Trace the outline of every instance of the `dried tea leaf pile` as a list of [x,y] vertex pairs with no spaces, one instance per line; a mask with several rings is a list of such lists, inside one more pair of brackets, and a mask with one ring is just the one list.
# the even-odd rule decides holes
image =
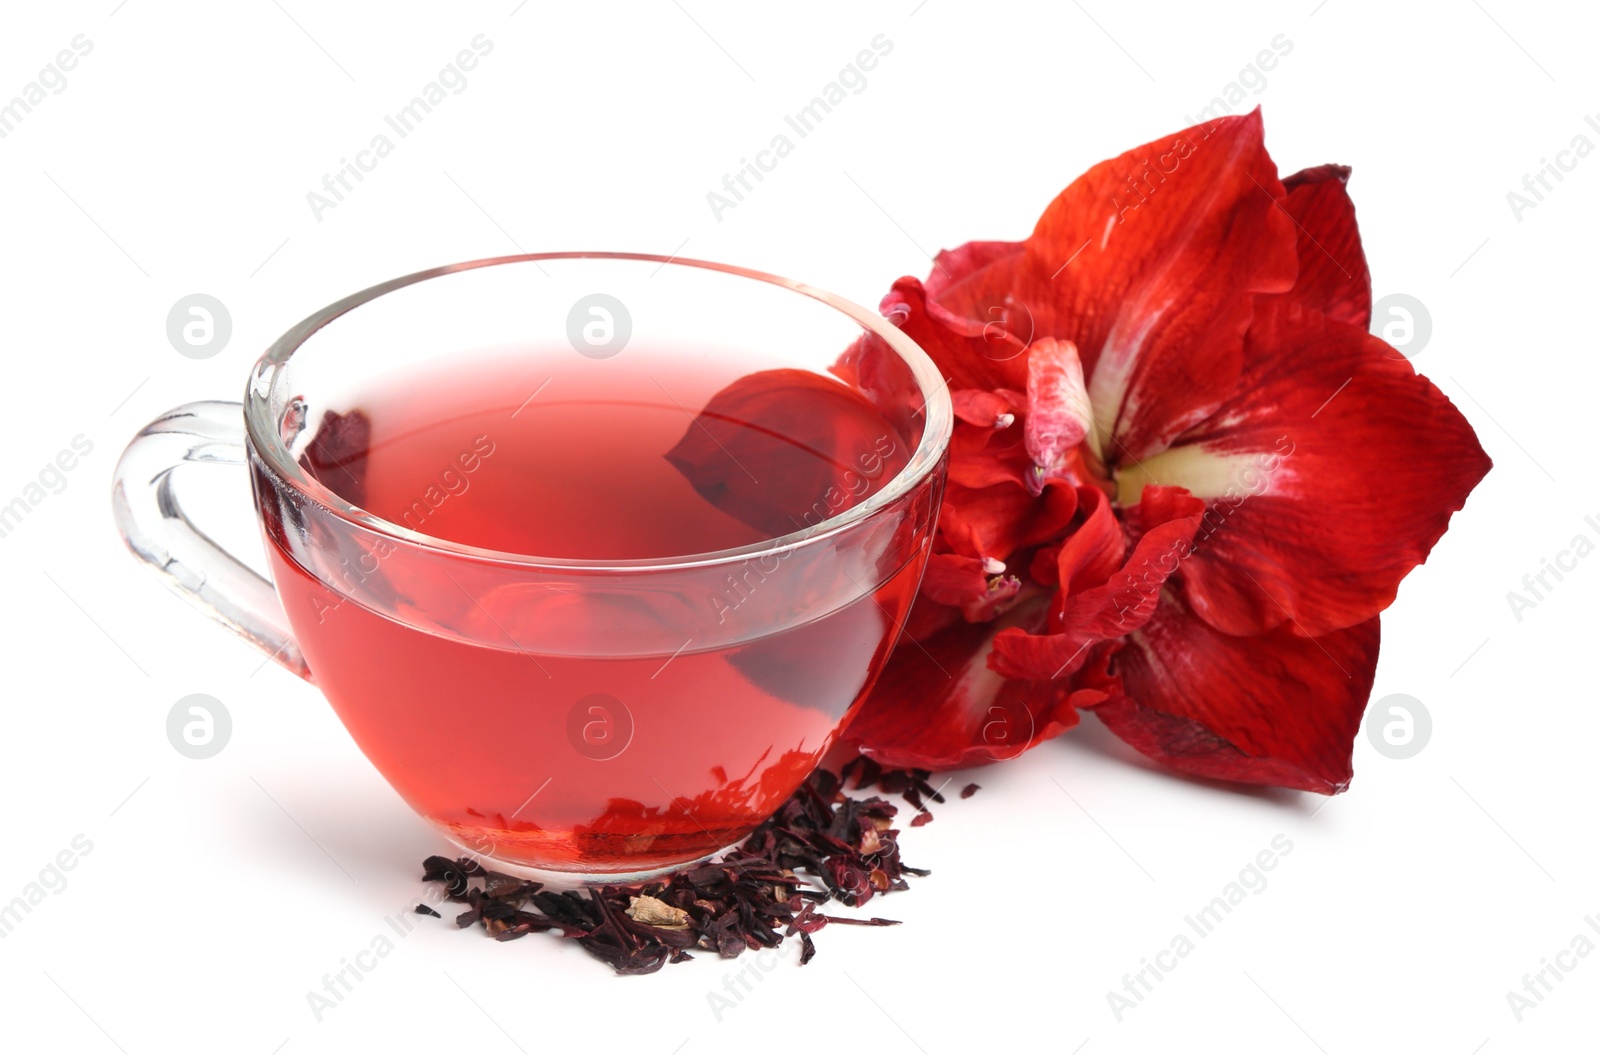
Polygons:
[[[902,796],[915,808],[914,827],[933,819],[926,803],[945,801],[923,771],[887,771],[860,757],[845,766],[841,777],[818,769],[774,815],[724,858],[644,884],[555,891],[534,882],[487,871],[470,858],[429,857],[424,863],[424,881],[442,884],[444,897],[466,907],[454,920],[459,928],[480,924],[488,935],[504,942],[542,931],[570,939],[621,974],[647,974],[692,957],[689,950],[703,950],[731,959],[748,950],[772,949],[798,934],[803,965],[816,954],[811,935],[829,924],[885,926],[899,922],[877,917],[858,919],[824,914],[817,909],[831,900],[856,908],[880,894],[909,888],[905,876],[929,873],[902,863],[894,821],[899,807],[882,797],[852,798],[844,790],[853,775],[856,789],[871,788]],[[418,913],[440,915],[427,905],[417,905]],[[962,798],[977,789],[969,784]]]

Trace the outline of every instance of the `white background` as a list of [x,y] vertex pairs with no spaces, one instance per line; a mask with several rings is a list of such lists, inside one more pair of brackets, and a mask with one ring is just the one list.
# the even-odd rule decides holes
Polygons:
[[[604,5],[357,3],[105,1],[7,6],[0,34],[0,99],[19,89],[79,33],[94,50],[0,145],[0,336],[7,390],[0,504],[16,496],[79,433],[94,450],[0,547],[6,645],[0,903],[15,896],[80,833],[94,848],[0,945],[0,1035],[7,1050],[277,1052],[404,1050],[697,1052],[802,1049],[794,1029],[820,1021],[829,1050],[963,1052],[1018,1042],[1038,1051],[1547,1052],[1593,1049],[1600,954],[1587,958],[1518,1023],[1505,997],[1600,914],[1593,783],[1600,726],[1592,665],[1600,557],[1590,557],[1518,622],[1505,596],[1600,515],[1590,451],[1596,385],[1593,254],[1600,158],[1586,159],[1534,209],[1515,218],[1505,195],[1581,132],[1600,101],[1592,49],[1600,24],[1577,6],[1490,1],[1183,4],[809,4],[786,9],[696,0]],[[168,595],[118,544],[106,500],[112,464],[137,427],[175,403],[238,396],[250,362],[286,326],[345,293],[424,266],[520,250],[609,249],[693,255],[780,272],[874,305],[896,276],[928,272],[927,250],[1025,234],[1051,196],[1092,163],[1181,127],[1281,33],[1294,43],[1257,94],[1279,170],[1348,162],[1377,294],[1408,292],[1430,308],[1434,335],[1416,361],[1471,418],[1497,465],[1387,615],[1374,698],[1406,692],[1432,712],[1433,738],[1416,758],[1396,762],[1357,742],[1355,786],[1339,799],[1201,787],[1142,765],[1091,720],[1059,742],[973,776],[984,789],[903,838],[907,858],[935,875],[873,908],[906,922],[894,930],[827,929],[811,966],[783,963],[719,1022],[706,1002],[729,968],[710,956],[644,979],[618,979],[577,949],[538,936],[503,945],[428,919],[319,1023],[305,998],[419,895],[418,862],[443,845],[366,764],[318,694]],[[345,201],[315,220],[305,197],[479,33],[495,50]],[[894,51],[744,202],[715,220],[705,197],[880,33]],[[1106,999],[1280,833],[1295,847],[1256,892],[1119,1023]],[[235,725],[227,748],[206,762],[180,757],[164,734],[168,709],[195,691],[224,700]],[[234,320],[230,345],[204,362],[178,356],[164,332],[171,305],[195,291],[220,297]],[[252,542],[242,473],[228,479],[230,537]],[[1355,451],[1380,489],[1398,451]]]

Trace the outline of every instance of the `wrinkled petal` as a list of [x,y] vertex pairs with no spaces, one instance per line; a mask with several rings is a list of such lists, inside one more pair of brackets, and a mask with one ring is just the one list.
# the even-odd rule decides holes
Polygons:
[[1102,491],[1085,487],[1080,493],[1080,505],[1088,510],[1083,524],[1067,538],[1060,548],[1056,561],[1057,571],[1054,581],[1073,594],[1104,583],[1123,563],[1127,548],[1127,542],[1122,528],[1113,513],[1110,501]]
[[957,624],[924,640],[896,648],[874,690],[845,730],[844,740],[883,766],[940,770],[977,765],[1011,758],[1078,723],[1067,682],[1029,682],[1006,679],[989,668],[986,661],[994,636],[1006,627],[1040,625],[1045,617],[1042,603],[1023,606],[990,624]]
[[966,620],[974,622],[986,620],[1019,592],[1021,584],[1017,577],[1005,575],[1006,566],[995,558],[983,559],[941,553],[930,556],[921,586],[921,596],[938,604],[959,608]]
[[1020,484],[1008,483],[978,489],[968,488],[953,482],[946,487],[938,529],[950,551],[973,557],[993,557],[1005,562],[1019,549],[1053,540],[1067,529],[1076,511],[1078,490],[1070,486],[1048,484],[1040,498],[1030,495]]
[[966,488],[984,488],[998,484],[1008,484],[1020,489],[1025,488],[1030,468],[1020,429],[1014,427],[1003,429],[973,426],[963,421],[957,424],[950,445],[948,477],[951,482]]
[[1015,421],[1015,406],[1009,398],[997,391],[976,389],[960,389],[951,392],[952,402],[956,417],[963,422],[985,429],[1001,429],[1009,427]]
[[[1164,585],[1190,553],[1204,503],[1172,488],[1175,493],[1164,505],[1172,516],[1162,523],[1149,522],[1124,565],[1088,590],[1059,592],[1046,633],[1029,633],[1019,629],[1005,630],[996,637],[991,665],[1000,673],[1016,678],[1053,679],[1070,675],[1087,661],[1092,646],[1124,637],[1145,624],[1155,613]],[[1072,581],[1072,574],[1063,562],[1061,581]],[[1082,530],[1068,541],[1068,547],[1082,534]],[[1064,546],[1063,561],[1069,556]]]
[[1111,662],[1123,690],[1093,710],[1115,734],[1146,755],[1185,773],[1211,779],[1287,787],[1330,794],[1345,790],[1352,778],[1353,745],[1373,682],[1380,636],[1378,618],[1313,639],[1282,629],[1245,639],[1222,634],[1196,617],[1169,591],[1148,623],[1130,637]]
[[1368,620],[1393,602],[1401,579],[1425,558],[1490,465],[1471,427],[1445,396],[1390,347],[1364,331],[1286,302],[1263,301],[1246,346],[1246,364],[1239,395],[1177,447],[1144,463],[1147,474],[1164,483],[1182,485],[1209,503],[1194,551],[1181,572],[1185,594],[1197,615],[1229,634],[1261,634],[1287,621],[1294,633],[1312,637]]
[[1299,271],[1294,287],[1286,296],[1304,306],[1365,330],[1370,327],[1371,287],[1369,271],[1357,227],[1354,205],[1345,189],[1351,170],[1346,166],[1326,165],[1301,171],[1282,181],[1287,192],[1283,205],[1296,222]]
[[899,279],[880,303],[880,312],[909,336],[929,355],[953,389],[1025,389],[1026,380],[1025,351],[1034,334],[1030,326],[1014,332],[1001,308],[981,312],[975,319],[956,314],[929,298],[921,281],[908,277]]
[[978,558],[943,553],[930,556],[921,585],[922,594],[937,603],[958,607],[982,595],[986,589],[989,576],[986,570],[988,562]]

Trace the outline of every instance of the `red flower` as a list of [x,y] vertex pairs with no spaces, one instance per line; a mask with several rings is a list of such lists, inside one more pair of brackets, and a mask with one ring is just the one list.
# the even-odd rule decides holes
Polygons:
[[[958,418],[937,546],[905,637],[847,736],[866,754],[887,765],[946,768],[1009,757],[1071,726],[1087,708],[1137,750],[1192,775],[1334,793],[1349,785],[1352,748],[1378,660],[1378,617],[1491,465],[1468,424],[1441,392],[1368,331],[1371,287],[1342,167],[1324,166],[1279,181],[1255,113],[1185,130],[1095,166],[1054,200],[1023,243],[975,242],[939,255],[928,281],[898,280],[881,309],[932,356],[949,381]],[[840,361],[841,374],[869,378],[876,347],[862,341]]]

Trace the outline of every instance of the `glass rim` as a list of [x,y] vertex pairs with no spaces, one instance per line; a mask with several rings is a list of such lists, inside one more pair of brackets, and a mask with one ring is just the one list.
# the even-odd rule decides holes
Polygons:
[[[598,251],[521,254],[483,258],[423,270],[382,282],[345,297],[303,319],[271,344],[255,363],[245,392],[244,415],[248,444],[281,484],[352,525],[413,546],[472,559],[565,570],[659,570],[731,563],[794,548],[831,536],[867,519],[910,493],[937,468],[946,453],[954,425],[954,411],[946,380],[928,355],[908,336],[882,316],[847,299],[802,282],[753,269],[678,256]],[[888,484],[864,501],[812,526],[780,536],[732,548],[675,556],[610,560],[548,557],[472,546],[411,529],[378,516],[350,502],[302,470],[284,442],[271,408],[273,388],[295,352],[314,334],[339,317],[386,294],[426,280],[491,266],[545,261],[588,259],[627,261],[716,272],[784,288],[833,308],[882,340],[908,366],[923,397],[925,427],[910,460]]]

